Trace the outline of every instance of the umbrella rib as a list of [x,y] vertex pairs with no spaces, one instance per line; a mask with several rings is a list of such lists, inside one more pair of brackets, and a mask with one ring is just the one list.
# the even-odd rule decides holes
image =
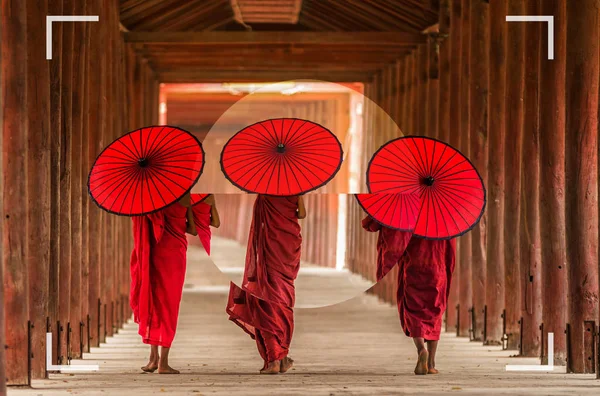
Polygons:
[[[142,157],[134,140],[132,134],[128,134],[129,139],[131,142],[132,146],[135,151],[135,156],[136,154],[138,158],[140,158]],[[141,129],[140,131],[140,136],[141,134]]]
[[[93,188],[90,188],[90,191],[93,195],[97,189],[106,185],[104,184],[110,183],[116,180],[118,181],[120,177],[123,177],[135,171],[136,167],[132,167],[128,168],[122,168],[115,172],[111,173],[107,173],[101,176],[95,177],[93,181],[95,183],[102,181],[102,183],[97,185]],[[103,180],[112,176],[114,176],[107,180]],[[98,172],[93,175],[95,176]]]
[[[297,184],[299,192],[300,190],[301,192],[302,188],[301,185],[297,176],[296,175],[295,171],[292,169],[291,162],[288,158],[287,160],[287,166],[289,167],[290,171],[290,172],[293,176]],[[287,178],[287,175],[286,176]]]
[[[104,200],[100,203],[103,206],[106,201],[112,194],[122,183],[127,182],[127,178],[123,178],[121,179],[115,179],[110,181],[113,183],[111,183],[104,189],[99,193],[98,194],[92,193],[94,197],[98,197],[98,198],[106,193],[110,189],[111,189],[109,193],[105,196]],[[136,169],[133,169],[129,171],[131,172],[126,176],[130,176],[136,173]],[[99,186],[97,187],[101,187],[103,186]],[[115,186],[114,188],[112,187]],[[95,188],[94,191],[96,190]]]
[[[296,148],[309,148],[314,147],[314,143],[319,141],[326,140],[331,140],[332,136],[328,134],[321,137],[317,137],[317,135],[308,136],[302,139],[301,145],[299,141],[297,144],[292,147]],[[314,137],[314,139],[310,140],[306,140],[312,137]]]
[[[271,174],[269,178],[268,177],[267,185],[265,191],[269,192],[269,188],[271,181],[272,181],[274,172],[275,172],[276,166],[272,166]],[[279,158],[273,156],[272,162],[275,163],[275,162],[279,162]],[[278,182],[277,190],[279,193],[279,184]],[[258,183],[257,186],[258,188]]]
[[[270,160],[266,160],[270,162],[265,162],[262,167],[258,169],[250,179],[251,180],[253,180],[256,176],[256,182],[254,190],[257,190],[259,184],[262,179],[266,174],[268,171],[269,167],[271,167],[276,160],[274,156],[271,156]],[[265,169],[261,176],[257,177],[259,172],[264,168]],[[247,185],[251,184],[250,183],[249,181],[246,185]],[[270,178],[269,181],[270,183]]]
[[[149,177],[154,173],[151,171],[147,173],[151,174],[148,176],[149,181],[151,182],[159,196],[163,202],[163,205],[167,205],[167,201],[164,198],[160,192],[160,191],[153,178]],[[164,183],[162,184],[166,187],[164,188],[168,188]]]
[[457,212],[464,222],[468,224],[468,223],[464,218],[461,213],[457,210],[456,209],[455,205],[451,203],[450,198],[439,193],[440,199],[440,201],[443,202],[449,216],[453,222],[456,228],[460,232],[462,232],[461,228],[458,224],[452,213],[447,209],[450,208],[455,209],[456,213]]
[[[278,142],[277,141],[276,136],[274,137],[271,132],[271,131],[267,129],[265,125],[261,123],[261,124],[258,125],[263,128],[267,135],[266,136],[272,143],[275,146],[277,146]],[[256,131],[260,133],[260,131],[256,130]]]
[[128,154],[124,151],[120,151],[116,150],[116,148],[108,146],[107,151],[109,150],[113,150],[119,153],[121,153],[125,155],[133,161],[137,162],[138,158],[137,159],[134,152],[127,146],[123,143],[121,139],[118,139],[111,144],[118,143],[120,144],[131,153],[131,156],[127,155]]
[[[168,132],[166,133],[161,133],[165,130],[164,126],[159,133],[156,136],[150,147],[146,157],[151,158],[155,153],[159,152],[164,148],[163,143],[168,136],[172,134]],[[157,142],[157,141],[160,136],[160,141]],[[165,145],[167,144],[169,143],[165,143]],[[173,130],[170,131],[173,132]]]
[[[419,161],[415,155],[415,153],[410,150],[408,150],[409,153],[412,157],[424,176],[427,176],[426,171],[423,166],[423,164],[419,162]],[[417,146],[414,139],[410,139],[415,147],[418,153],[420,158],[420,151]]]
[[[262,132],[255,128],[251,126],[244,130],[247,135],[247,137],[255,137],[261,141],[262,141],[267,145],[271,145],[273,142],[266,136],[262,134]],[[244,135],[240,134],[239,135],[235,135],[230,142],[230,144],[232,143],[241,137],[245,137]],[[250,131],[256,132],[256,134],[250,134],[249,130]]]
[[255,164],[261,161],[265,161],[269,159],[272,155],[263,155],[262,157],[243,164],[247,166],[244,167],[244,166],[234,170],[230,171],[228,169],[227,174],[231,176],[232,176],[236,173],[242,170],[247,169],[247,172],[245,173],[241,176],[238,178],[241,178],[253,169],[249,165]]
[[[436,149],[437,143],[436,141],[433,141],[433,148],[430,162],[429,160],[426,161],[428,166],[428,174],[431,175],[432,175],[433,171],[433,163],[435,156]],[[424,144],[425,155],[426,159],[430,159],[429,158],[427,155],[427,146],[428,145]]]
[[295,154],[299,154],[307,156],[309,155],[314,156],[328,158],[335,160],[339,160],[339,157],[332,156],[321,154],[323,153],[316,153],[312,151],[298,151],[294,149],[290,152],[292,152]]
[[439,171],[438,167],[445,153],[445,152],[449,146],[448,146],[444,144],[442,153],[438,156],[438,158],[437,162],[434,167],[433,165],[432,173],[432,177],[434,177],[436,176],[438,171]]
[[[465,202],[472,206],[474,209],[479,211],[481,209],[476,205],[472,203],[472,202],[465,198],[461,195],[456,193],[455,191],[461,191],[451,188],[445,188],[445,190],[451,190],[449,191],[440,191],[440,194],[444,192],[453,196],[461,199]],[[473,214],[465,207],[463,208],[466,210],[471,214]]]
[[[438,207],[440,208],[440,213],[444,213],[442,211],[442,204],[444,204],[444,207],[446,211],[446,213],[449,213],[448,208],[443,202],[441,198],[441,196],[438,190],[434,189],[433,192],[436,198],[436,202],[438,203]],[[450,235],[450,231],[448,227],[448,225],[445,219],[445,216],[442,215],[443,221],[443,223],[446,229],[446,233],[449,237]],[[457,228],[458,230],[458,226],[454,220],[453,220]]]
[[[159,162],[170,157],[183,150],[194,148],[200,148],[195,141],[193,144],[186,146],[176,148],[176,145],[174,145],[163,152],[156,154],[152,157],[150,157],[153,161],[157,161]],[[199,149],[196,153],[195,149],[194,151],[188,153],[178,154],[179,155],[197,155],[201,153]],[[181,143],[180,141],[177,145]]]
[[446,161],[437,171],[432,177],[435,179],[437,179],[439,175],[439,172],[444,172],[445,170],[446,165],[458,154],[458,151],[454,151],[452,154]]
[[195,179],[195,177],[189,177],[172,171],[161,166],[162,165],[155,164],[153,167],[153,169],[157,169],[155,170],[178,176],[186,179],[190,181],[194,181]]
[[[318,126],[312,122],[309,128],[301,131],[300,130],[306,123],[306,121],[304,125],[303,123],[298,129],[288,144],[289,145],[293,145],[298,144],[302,142],[306,139],[316,135],[316,133],[310,133],[308,133]],[[323,130],[319,130],[317,133],[319,133]]]
[[[375,164],[373,166],[375,167],[379,167],[390,170],[399,174],[403,176],[406,176],[412,179],[414,178],[414,179],[418,180],[418,176],[413,173],[409,173],[403,170],[408,169],[406,168],[394,168],[381,164]],[[371,171],[370,174],[380,174],[377,172]],[[385,175],[393,176],[392,174],[380,173],[383,174],[387,174]],[[390,160],[383,157],[380,158],[385,159],[389,161]]]
[[246,163],[251,160],[254,162],[256,161],[255,159],[259,158],[270,157],[271,154],[267,154],[263,153],[261,154],[249,155],[245,156],[237,161],[233,163],[230,163],[229,160],[233,160],[235,158],[239,158],[239,156],[226,159],[222,160],[224,165],[226,163],[228,167],[233,167],[238,164],[242,163]]
[[278,143],[282,142],[282,138],[281,136],[281,140],[278,135],[278,130],[275,126],[273,121],[275,120],[271,119],[270,118],[269,122],[272,128],[272,130]]
[[[463,159],[463,160],[457,163],[456,163],[449,167],[445,169],[439,174],[437,175],[436,179],[442,179],[446,177],[451,176],[456,173],[446,174],[449,172],[463,164],[467,163],[467,159]],[[459,172],[471,170],[471,168],[469,169],[464,169],[460,171]]]
[[[318,162],[333,168],[337,167],[336,166],[324,161],[319,160],[315,158],[316,159],[310,159],[310,161],[307,159],[302,158],[301,154],[297,156],[296,153],[292,153],[294,152],[290,153],[290,156],[293,156],[295,159],[296,157],[300,158],[306,162],[308,162],[310,163],[314,161],[314,162]],[[304,155],[306,155],[305,153]]]
[[[131,190],[135,184],[140,182],[141,178],[140,173],[143,172],[142,169],[138,168],[134,176],[130,179],[129,188],[125,196],[128,196],[131,191]],[[131,215],[133,212],[133,207],[135,200],[136,193],[137,189],[134,189],[133,198],[132,196],[129,212],[128,214]],[[125,203],[125,199],[123,199],[119,212],[123,213],[123,207]],[[122,194],[125,189],[124,187],[121,191]]]
[[[311,162],[300,157],[296,158],[298,165],[301,165],[314,176],[314,177],[319,179],[319,176],[315,173],[309,168],[305,165],[303,164],[306,163],[311,163]],[[328,172],[325,171],[319,168],[316,168],[327,174]]]
[[[410,169],[412,170],[421,177],[425,177],[425,175],[421,173],[420,174],[420,169],[415,164],[411,163],[409,163],[404,159],[399,156],[388,148],[386,152],[391,154],[403,163]],[[386,159],[391,162],[393,162],[389,159]],[[381,154],[385,153],[383,150]],[[382,158],[386,158],[384,157],[382,156]]]
[[169,178],[162,173],[165,171],[158,169],[153,168],[149,171],[157,175],[157,178],[174,197],[177,198],[177,197],[171,190],[159,177],[165,178],[182,189],[183,191],[187,190],[186,188],[174,180],[170,178]]

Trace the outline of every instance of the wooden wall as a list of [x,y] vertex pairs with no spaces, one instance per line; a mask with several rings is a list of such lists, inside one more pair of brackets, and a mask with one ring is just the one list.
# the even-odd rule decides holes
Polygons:
[[[65,364],[113,334],[130,315],[128,300],[129,276],[129,260],[132,244],[129,219],[106,214],[88,200],[87,176],[94,159],[106,145],[129,130],[158,122],[158,82],[149,67],[123,40],[119,28],[118,2],[106,0],[52,0],[48,2],[10,0],[3,3],[2,24],[2,101],[3,191],[1,201],[4,208],[1,266],[4,276],[3,328],[5,361],[0,354],[0,377],[6,377],[9,385],[27,385],[31,378],[45,378],[45,331],[53,332],[54,362]],[[99,15],[100,23],[53,23],[53,59],[45,60],[45,20],[48,15]],[[2,375],[3,361],[10,362]]]
[[[598,341],[598,94],[598,23],[600,0],[588,0],[575,4],[562,0],[442,0],[440,4],[439,34],[432,34],[428,52],[425,45],[380,71],[366,87],[366,94],[396,120],[404,133],[437,137],[457,147],[471,159],[487,182],[487,212],[478,227],[458,241],[457,264],[446,315],[446,329],[486,344],[503,344],[505,348],[518,350],[521,355],[545,357],[548,332],[554,332],[555,364],[566,364],[571,372],[594,372],[594,339]],[[361,230],[359,221],[365,215],[353,201],[348,210],[349,223],[347,260],[352,269],[369,278],[375,273],[375,237]],[[382,128],[372,104],[366,106],[365,129],[367,135],[366,162],[376,147],[395,136]],[[539,24],[506,23],[505,15],[554,15],[554,60],[548,60],[546,27]],[[396,276],[394,272],[371,290],[386,301],[395,302]]]

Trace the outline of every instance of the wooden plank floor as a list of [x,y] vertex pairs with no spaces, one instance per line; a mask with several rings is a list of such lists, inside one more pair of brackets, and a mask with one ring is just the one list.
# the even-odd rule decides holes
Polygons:
[[[296,327],[290,355],[296,360],[296,367],[284,375],[268,376],[257,375],[262,364],[253,341],[228,319],[224,311],[229,277],[220,273],[204,255],[191,249],[187,285],[182,302],[179,328],[171,354],[172,366],[181,370],[181,375],[142,374],[139,367],[146,363],[149,348],[141,343],[134,325],[130,324],[99,348],[95,348],[78,363],[99,362],[100,373],[51,375],[49,380],[34,381],[33,389],[9,389],[9,395],[21,396],[54,395],[122,395],[129,396],[155,394],[198,395],[353,395],[438,394],[454,393],[484,395],[498,394],[565,395],[599,394],[600,382],[589,375],[567,375],[560,371],[552,374],[536,373],[507,373],[504,369],[505,364],[537,364],[536,359],[511,358],[497,347],[487,347],[445,334],[440,344],[437,365],[441,373],[435,376],[414,376],[415,353],[412,341],[401,333],[396,308],[382,303],[372,296],[364,294],[343,303],[318,309],[297,309],[296,314]],[[347,282],[347,277],[339,277],[340,282]],[[337,293],[334,287],[328,292]]]

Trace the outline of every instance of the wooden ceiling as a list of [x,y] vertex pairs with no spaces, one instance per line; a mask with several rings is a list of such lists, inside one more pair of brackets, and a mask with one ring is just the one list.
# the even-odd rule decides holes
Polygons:
[[311,79],[340,82],[369,81],[377,70],[401,57],[426,41],[422,31],[437,23],[439,0],[150,0],[121,0],[121,20],[126,41],[133,43],[135,49],[144,56],[163,82],[279,81],[297,79]]

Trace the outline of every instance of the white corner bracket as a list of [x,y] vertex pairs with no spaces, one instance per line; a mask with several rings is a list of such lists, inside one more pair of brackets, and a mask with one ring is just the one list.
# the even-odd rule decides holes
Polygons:
[[554,15],[506,15],[506,22],[547,22],[548,36],[548,60],[554,60]]
[[505,367],[506,371],[525,371],[550,372],[554,371],[554,334],[549,332],[547,336],[548,340],[548,365],[506,365]]
[[52,57],[52,22],[99,22],[99,16],[93,16],[71,15],[73,16],[65,15],[57,15],[55,16],[47,15],[46,20],[46,59],[51,61]]
[[99,365],[52,365],[52,333],[47,331],[46,340],[46,371],[58,371],[63,373],[82,372],[99,371]]

